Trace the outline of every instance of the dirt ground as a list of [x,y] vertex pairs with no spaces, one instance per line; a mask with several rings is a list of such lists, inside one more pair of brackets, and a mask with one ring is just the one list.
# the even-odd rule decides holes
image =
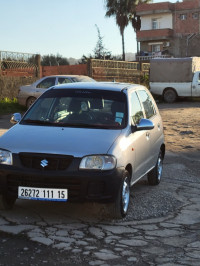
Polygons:
[[193,102],[187,101],[189,102],[179,102],[172,104],[168,104],[162,103],[158,104],[163,121],[165,138],[166,146],[166,150],[169,151],[179,153],[177,152],[185,153],[186,156],[193,157],[200,160],[200,102]]

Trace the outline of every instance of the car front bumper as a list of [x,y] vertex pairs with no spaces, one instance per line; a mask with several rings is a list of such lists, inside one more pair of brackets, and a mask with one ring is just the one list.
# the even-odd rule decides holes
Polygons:
[[45,171],[38,169],[31,169],[23,167],[12,166],[4,165],[0,165],[0,194],[5,194],[11,197],[18,197],[18,186],[28,187],[45,188],[49,188],[68,189],[68,201],[72,202],[74,201],[81,202],[86,201],[106,202],[110,202],[114,201],[118,193],[121,182],[123,176],[124,168],[116,168],[112,170],[106,171],[97,171],[79,170],[77,167],[79,160],[77,159],[73,159],[78,162],[72,163],[68,170],[60,171]]

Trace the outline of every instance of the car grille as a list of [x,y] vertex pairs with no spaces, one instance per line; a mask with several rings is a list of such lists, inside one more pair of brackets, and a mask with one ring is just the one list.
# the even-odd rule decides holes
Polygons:
[[68,194],[69,200],[77,200],[79,197],[81,189],[81,183],[79,180],[70,178],[60,177],[53,177],[33,176],[27,176],[29,175],[24,176],[12,175],[8,175],[7,178],[7,188],[9,192],[10,193],[16,196],[17,196],[18,190],[18,186],[30,187],[45,188],[59,188],[68,189]]
[[[45,171],[51,170],[49,171],[56,170],[66,170],[69,166],[72,161],[73,157],[74,156],[55,155],[46,154],[30,153],[19,153],[19,157],[21,162],[24,167],[42,170]],[[42,167],[42,163],[43,161],[43,165]]]

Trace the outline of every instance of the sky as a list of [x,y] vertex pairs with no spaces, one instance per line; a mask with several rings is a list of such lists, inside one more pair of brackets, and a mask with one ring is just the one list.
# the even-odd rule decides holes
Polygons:
[[[114,55],[121,55],[122,51],[122,43],[120,33],[114,18],[105,18],[106,11],[105,7],[104,0],[18,0],[0,0],[0,51],[7,51],[29,53],[45,55],[50,54],[54,55],[59,54],[64,57],[80,59],[83,54],[87,56],[93,53],[95,47],[98,40],[97,30],[95,24],[97,25],[103,38],[104,47]],[[136,35],[131,24],[125,29],[125,53],[135,53],[137,49],[136,42]]]

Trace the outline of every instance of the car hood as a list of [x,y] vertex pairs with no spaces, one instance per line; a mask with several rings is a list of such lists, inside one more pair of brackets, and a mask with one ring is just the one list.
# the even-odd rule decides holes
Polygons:
[[114,142],[119,136],[122,130],[93,129],[83,128],[68,128],[43,126],[39,126],[23,125],[18,124],[14,126],[1,137],[0,138],[0,148],[8,150],[14,153],[25,152],[42,153],[59,154],[63,154],[72,155],[76,157],[82,157],[86,155],[93,154],[106,154]]

